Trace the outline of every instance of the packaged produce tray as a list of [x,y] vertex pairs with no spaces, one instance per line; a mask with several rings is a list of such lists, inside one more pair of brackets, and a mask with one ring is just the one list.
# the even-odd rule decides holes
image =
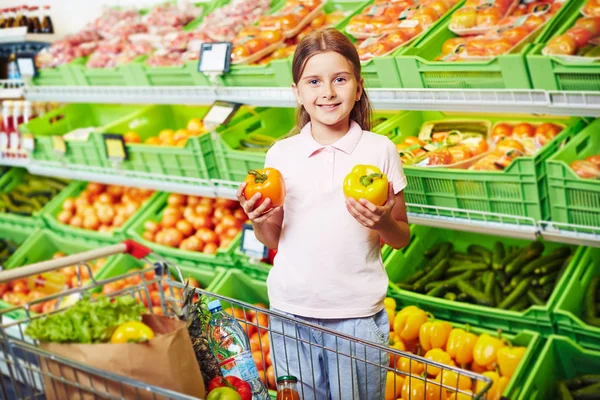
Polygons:
[[550,90],[583,91],[596,91],[600,90],[600,64],[597,62],[579,62],[575,60],[569,60],[562,57],[542,54],[543,50],[550,39],[563,34],[574,25],[577,20],[583,16],[579,12],[579,6],[583,5],[586,1],[576,1],[577,7],[569,16],[564,23],[552,32],[552,36],[548,36],[545,41],[540,41],[526,56],[528,66],[530,71],[536,71],[530,75],[531,77],[532,87],[535,89]]
[[215,265],[230,266],[234,264],[233,253],[235,248],[239,247],[240,237],[239,233],[226,248],[220,249],[214,254],[209,254],[198,251],[183,250],[178,248],[171,247],[148,240],[143,237],[144,232],[146,229],[144,225],[148,221],[160,223],[162,219],[164,210],[168,207],[168,193],[159,193],[153,203],[146,209],[138,214],[137,218],[128,228],[128,236],[150,248],[162,256],[169,257],[174,260],[176,264],[186,262],[184,261]]
[[106,167],[103,151],[103,144],[96,135],[90,134],[85,140],[65,140],[66,148],[66,153],[62,156],[55,152],[52,139],[54,135],[60,136],[81,128],[95,128],[94,131],[103,132],[102,127],[139,110],[140,106],[120,105],[112,105],[70,104],[52,111],[19,126],[21,133],[33,133],[35,140],[35,148],[33,152],[33,159],[41,161],[48,161],[97,167]]
[[526,381],[519,397],[514,398],[520,400],[540,400],[560,398],[556,386],[559,381],[574,378],[584,374],[593,374],[597,375],[600,370],[600,352],[586,349],[570,339],[555,335],[548,338],[535,363],[529,371]]
[[600,137],[597,132],[600,127],[600,120],[595,120],[584,129],[562,148],[549,157],[546,163],[548,178],[548,188],[552,221],[562,223],[600,227],[600,181],[596,179],[579,177],[570,166],[573,161],[582,160],[590,156],[600,153]]
[[[114,166],[120,171],[134,171],[165,176],[165,180],[170,176],[206,179],[218,177],[216,159],[210,132],[205,130],[201,121],[210,108],[206,106],[185,106],[153,105],[142,109],[104,127],[102,132],[109,133],[126,134],[130,132],[135,132],[142,143],[127,143],[126,148],[128,155],[128,159]],[[176,138],[180,130],[184,130],[182,137],[187,137],[187,141],[183,147],[175,145],[151,144],[147,143],[148,139],[162,135],[166,131],[172,131],[170,140]],[[228,125],[217,128],[217,132],[224,130],[228,126],[235,126],[237,122],[252,116],[252,111],[244,106],[235,115]],[[192,131],[185,129],[193,124],[203,132],[197,136],[191,136]],[[113,167],[112,162],[108,160],[103,144],[102,152],[105,163]],[[103,141],[99,136],[98,141]]]
[[[488,212],[533,218],[539,220],[549,217],[549,205],[546,182],[545,160],[559,149],[562,143],[570,138],[584,126],[584,122],[577,118],[526,118],[519,116],[490,117],[486,115],[447,114],[433,111],[413,111],[399,114],[392,120],[388,121],[377,128],[378,133],[397,130],[396,144],[408,136],[417,136],[423,122],[448,118],[459,119],[488,120],[493,123],[505,121],[509,122],[518,121],[534,124],[540,122],[552,122],[567,127],[534,155],[529,157],[518,157],[502,171],[478,171],[463,169],[420,167],[405,165],[404,169],[408,182],[405,192],[406,203]],[[440,211],[444,215],[450,215],[450,212]],[[420,208],[416,208],[415,212],[424,212]]]
[[[399,288],[415,272],[422,270],[427,263],[424,255],[426,251],[443,242],[452,242],[453,251],[466,252],[469,245],[476,244],[492,250],[496,241],[503,243],[505,248],[516,246],[522,248],[532,242],[526,240],[506,238],[420,226],[412,225],[411,230],[412,239],[410,245],[400,250],[392,251],[385,261],[385,267],[389,277],[392,295],[407,304],[415,305],[433,313],[439,318],[491,329],[501,329],[505,332],[516,333],[523,329],[529,329],[540,333],[545,336],[554,333],[552,311],[559,297],[563,293],[585,252],[585,248],[570,247],[572,258],[558,279],[554,280],[555,284],[545,304],[530,306],[522,311],[515,311],[464,302],[457,299],[452,301]],[[544,256],[564,246],[558,243],[544,242]],[[496,280],[501,277],[500,272],[493,269]],[[456,287],[449,290],[459,294],[464,293]],[[466,280],[472,287],[477,285],[470,279]],[[510,295],[511,291],[504,294],[501,298],[504,299]],[[528,277],[537,278],[532,272]]]
[[[600,248],[589,247],[573,272],[572,278],[568,282],[563,291],[558,298],[553,311],[553,319],[557,327],[557,333],[573,340],[586,348],[592,349],[600,351],[600,326],[590,325],[583,320],[586,306],[586,299],[591,296],[590,284],[593,278],[600,276]],[[600,298],[596,295],[596,303]]]
[[[5,265],[6,269],[18,268],[18,267],[52,259],[55,254],[59,252],[68,255],[74,254],[94,249],[102,246],[102,243],[79,236],[65,235],[46,229],[41,229],[34,232],[19,248]],[[103,261],[97,260],[95,264],[90,265],[93,273],[98,274],[106,265],[108,259]],[[9,301],[11,297],[3,296],[0,305],[1,308],[9,308],[13,306]],[[67,284],[67,280],[71,279],[75,287],[80,287],[76,276],[73,274],[64,278],[63,284]],[[21,310],[14,313],[10,313],[11,318],[21,318],[26,317]],[[80,270],[83,279],[89,271],[83,266]],[[34,312],[39,312],[39,310],[32,310]]]
[[120,227],[114,228],[112,232],[102,232],[95,230],[89,230],[64,224],[58,221],[57,217],[63,210],[63,203],[70,198],[75,198],[83,192],[87,188],[88,182],[74,181],[49,203],[43,217],[48,228],[60,234],[83,238],[87,240],[92,240],[103,243],[120,241],[126,239],[126,231],[153,203],[159,193],[158,191],[153,194],[138,208],[136,212],[127,219]]
[[426,37],[395,58],[400,76],[402,87],[407,88],[458,89],[528,89],[532,88],[525,58],[525,54],[537,43],[545,41],[550,35],[572,12],[574,1],[565,3],[561,9],[542,27],[535,39],[516,48],[512,54],[504,54],[487,61],[434,61],[442,52],[442,46],[447,40],[458,36],[449,29],[449,18],[428,33]]
[[[67,183],[62,184],[53,178],[35,177],[36,183],[26,183],[26,179],[28,174],[26,170],[22,168],[13,168],[0,178],[0,190],[3,204],[10,203],[6,212],[0,212],[0,221],[9,221],[17,225],[25,226],[33,228],[44,226],[44,222],[42,217],[50,202],[49,200],[54,196],[59,194],[62,189],[66,188]],[[29,207],[33,207],[35,203],[35,207],[42,207],[30,214],[22,214],[18,211],[22,206]],[[18,193],[13,191],[20,188]],[[28,179],[33,179],[33,176],[29,176]],[[18,198],[19,203],[17,203],[15,196]]]

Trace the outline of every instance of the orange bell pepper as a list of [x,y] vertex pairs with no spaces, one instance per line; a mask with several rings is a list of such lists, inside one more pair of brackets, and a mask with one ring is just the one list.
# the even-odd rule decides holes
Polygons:
[[526,347],[504,347],[499,349],[497,355],[497,361],[500,371],[501,375],[509,378],[512,377],[515,371],[518,367],[526,351]]
[[501,348],[505,347],[505,343],[501,339],[493,337],[487,334],[482,334],[478,339],[473,349],[473,357],[475,362],[480,365],[486,367],[491,368],[497,360],[497,356],[498,352]]
[[455,328],[450,333],[446,346],[446,350],[450,355],[459,365],[464,366],[471,363],[473,360],[473,350],[479,336],[459,328]]
[[257,193],[261,193],[261,197],[255,206],[255,208],[259,206],[268,198],[271,200],[271,207],[277,207],[283,205],[286,192],[284,180],[281,174],[277,169],[271,168],[266,168],[264,169],[247,171],[249,172],[245,179],[246,186],[244,190],[244,196],[247,200],[251,198]]
[[408,306],[397,313],[393,323],[395,333],[400,335],[403,340],[411,340],[418,339],[421,326],[428,320],[427,314],[422,310],[415,306]]
[[[442,364],[454,367],[456,365],[448,353],[440,349],[432,349],[425,354],[425,358],[432,361]],[[433,376],[437,376],[441,372],[441,368],[433,366],[427,365],[426,368],[426,373]]]
[[425,352],[436,348],[445,349],[451,332],[453,329],[450,323],[443,321],[431,321],[421,324],[419,336],[421,347]]

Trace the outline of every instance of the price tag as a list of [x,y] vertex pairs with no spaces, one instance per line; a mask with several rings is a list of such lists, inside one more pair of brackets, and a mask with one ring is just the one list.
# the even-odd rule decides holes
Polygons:
[[231,56],[232,46],[231,42],[218,42],[216,43],[203,43],[200,49],[200,53],[198,67],[198,72],[207,73],[220,73],[229,72],[231,61]]
[[242,236],[241,240],[240,249],[243,253],[250,257],[262,260],[268,257],[268,248],[261,243],[255,236],[253,228],[251,224],[245,224],[242,229]]
[[22,149],[29,152],[33,152],[35,148],[35,142],[33,134],[23,134],[21,137],[21,145]]
[[114,161],[121,162],[128,159],[128,155],[124,140],[122,135],[118,134],[107,134],[103,134],[105,147],[107,156],[110,160]]
[[216,101],[212,106],[204,117],[203,122],[205,125],[217,127],[230,121],[233,116],[241,106],[241,104],[223,101]]
[[64,156],[66,153],[66,143],[63,137],[64,136],[54,135],[52,137],[52,144],[54,152],[58,154],[60,156]]
[[22,78],[27,77],[33,77],[37,76],[37,68],[36,68],[33,56],[19,56],[17,59],[17,64],[19,72]]

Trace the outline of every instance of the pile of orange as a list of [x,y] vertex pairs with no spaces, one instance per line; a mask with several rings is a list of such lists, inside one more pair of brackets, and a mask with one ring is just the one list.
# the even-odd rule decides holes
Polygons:
[[170,194],[160,221],[145,221],[143,237],[147,240],[166,246],[184,250],[211,254],[215,254],[219,248],[226,248],[240,232],[247,217],[243,210],[237,201],[219,198],[215,199],[177,194]]
[[110,232],[114,229],[122,226],[148,199],[153,194],[152,190],[101,184],[97,183],[89,183],[86,188],[77,197],[66,199],[62,206],[62,210],[57,216],[57,220],[62,223],[74,227],[106,233]]
[[[202,120],[199,118],[191,118],[185,128],[177,129],[178,130],[168,129],[161,130],[158,135],[146,139],[143,143],[149,145],[168,146],[185,147],[189,138],[198,136],[207,133]],[[127,131],[123,136],[125,143],[142,143],[142,140],[139,134],[134,131]]]

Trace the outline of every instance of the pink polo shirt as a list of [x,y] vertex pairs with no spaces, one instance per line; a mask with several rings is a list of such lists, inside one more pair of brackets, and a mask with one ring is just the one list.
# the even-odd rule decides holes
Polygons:
[[296,315],[323,319],[354,318],[371,316],[382,310],[388,284],[388,278],[381,259],[379,236],[376,232],[363,226],[353,218],[346,208],[342,185],[344,178],[356,164],[377,165],[393,184],[396,194],[407,186],[400,158],[395,146],[387,137],[363,130],[353,120],[348,133],[331,145],[323,146],[312,137],[310,122],[303,128],[300,134],[277,142],[267,153],[265,166],[280,170],[284,178],[287,192],[284,204],[284,217],[277,255],[267,281],[270,304],[274,308]]

